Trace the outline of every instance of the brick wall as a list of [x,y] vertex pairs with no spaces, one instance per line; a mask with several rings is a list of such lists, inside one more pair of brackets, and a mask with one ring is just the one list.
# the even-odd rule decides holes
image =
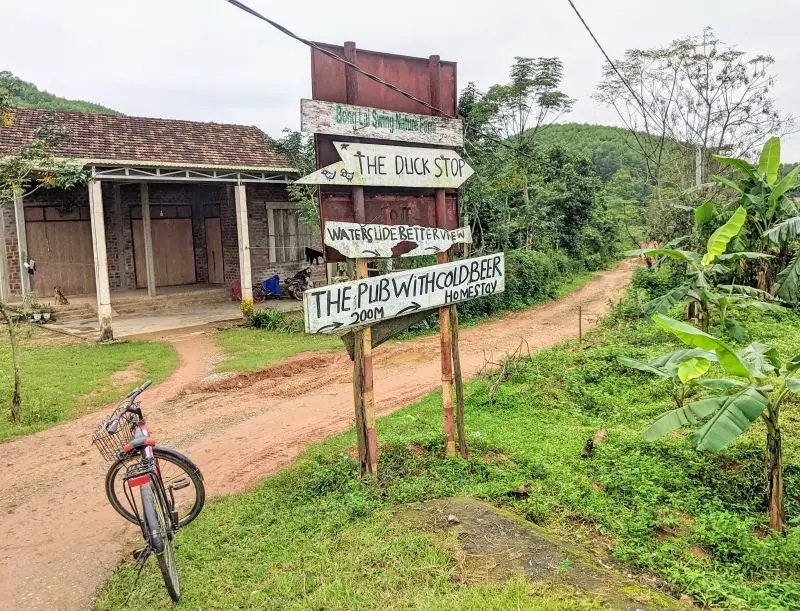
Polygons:
[[[193,237],[197,278],[197,282],[208,282],[208,276],[205,221],[207,207],[218,206],[221,226],[225,283],[229,285],[239,280],[238,238],[232,185],[208,184],[151,184],[149,190],[151,206],[162,204],[192,205]],[[136,289],[135,265],[131,216],[131,207],[140,205],[140,188],[138,184],[116,185],[105,182],[102,186],[110,289],[115,292]],[[274,264],[269,258],[267,202],[290,201],[284,185],[247,185],[249,234],[251,247],[251,264],[254,283],[278,273],[283,279],[294,274],[305,265],[303,261]],[[21,293],[20,268],[13,206],[7,206],[1,211],[6,234],[5,251],[8,263],[10,287],[13,293]],[[25,200],[25,206],[55,205],[69,199],[75,205],[88,207],[88,189],[84,186],[69,191],[51,190],[39,191]],[[313,247],[321,251],[319,234],[315,232]]]

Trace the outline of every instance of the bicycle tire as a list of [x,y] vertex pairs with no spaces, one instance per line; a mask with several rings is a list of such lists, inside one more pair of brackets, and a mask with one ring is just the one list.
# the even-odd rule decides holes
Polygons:
[[[154,456],[159,462],[164,461],[171,463],[184,472],[191,481],[196,493],[195,498],[190,507],[185,511],[179,511],[179,527],[185,526],[197,517],[204,506],[205,496],[205,491],[202,474],[193,462],[188,458],[174,449],[155,445],[153,449]],[[126,462],[137,462],[141,459],[136,455],[125,459],[119,459],[112,464],[107,473],[105,485],[107,498],[114,509],[127,520],[134,523],[140,522],[130,507],[122,488]],[[165,489],[169,486],[170,482],[162,479]],[[117,491],[122,492],[122,499]],[[174,480],[178,478],[170,478]]]
[[174,549],[172,537],[172,530],[167,508],[161,494],[153,489],[153,484],[143,484],[141,488],[141,493],[144,523],[149,535],[148,541],[156,557],[165,586],[172,600],[177,603],[180,599],[180,584],[174,554]]

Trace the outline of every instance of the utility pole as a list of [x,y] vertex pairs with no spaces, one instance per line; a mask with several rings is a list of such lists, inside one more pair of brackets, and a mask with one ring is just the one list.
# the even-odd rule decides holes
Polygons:
[[700,187],[702,184],[703,175],[702,168],[703,157],[702,152],[702,148],[699,144],[696,148],[695,165],[695,182],[697,187]]

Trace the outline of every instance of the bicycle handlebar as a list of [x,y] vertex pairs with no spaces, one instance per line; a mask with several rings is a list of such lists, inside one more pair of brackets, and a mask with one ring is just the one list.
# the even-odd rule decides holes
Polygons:
[[152,384],[152,380],[147,380],[140,386],[135,388],[129,392],[126,398],[134,398],[140,394],[145,390]]
[[147,380],[141,385],[135,388],[127,394],[125,398],[127,401],[124,405],[119,407],[106,421],[105,426],[106,430],[111,434],[115,434],[118,427],[119,419],[126,413],[132,409],[134,405],[134,400],[145,390],[152,385],[152,380]]

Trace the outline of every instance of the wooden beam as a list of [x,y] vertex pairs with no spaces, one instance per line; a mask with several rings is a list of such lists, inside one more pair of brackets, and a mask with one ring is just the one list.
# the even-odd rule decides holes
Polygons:
[[88,184],[92,238],[97,299],[97,308],[100,327],[100,341],[105,342],[113,340],[112,315],[108,270],[106,241],[101,183],[96,180],[90,180]]
[[20,277],[21,291],[24,296],[30,293],[30,276],[24,264],[28,259],[28,251],[23,200],[22,194],[15,194],[14,199],[14,206],[18,251],[18,255],[20,271]]
[[[144,242],[146,274],[148,296],[153,297],[156,295],[156,284],[153,253],[152,234],[149,193],[149,184],[142,182],[140,185],[140,197],[142,216],[142,222]],[[119,191],[115,190],[115,197]]]
[[239,259],[241,290],[242,300],[252,300],[253,296],[252,286],[253,288],[251,265],[251,255],[249,229],[247,209],[246,189],[245,185],[235,185],[234,191],[239,253]]

